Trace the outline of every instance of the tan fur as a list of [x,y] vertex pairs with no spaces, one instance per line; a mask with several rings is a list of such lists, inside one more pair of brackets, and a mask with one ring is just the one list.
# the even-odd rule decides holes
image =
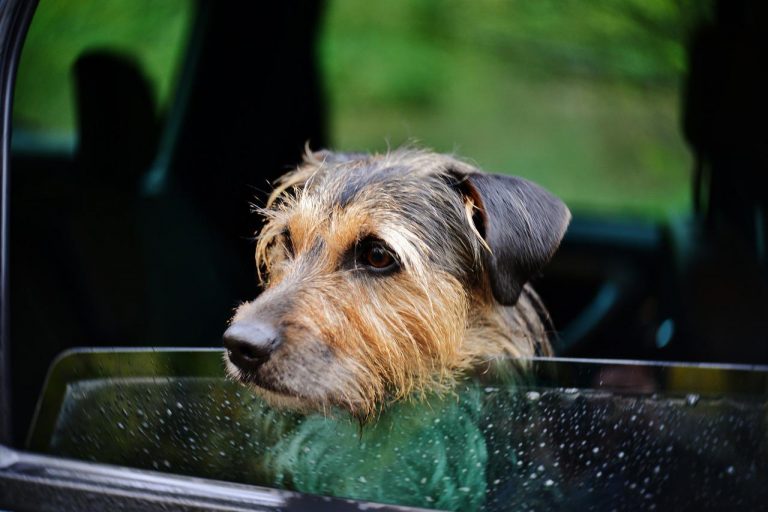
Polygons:
[[[491,251],[471,221],[476,207],[470,198],[462,199],[439,179],[449,166],[466,165],[452,158],[423,151],[404,150],[369,157],[366,161],[327,162],[327,156],[308,153],[302,166],[280,179],[261,214],[267,219],[256,246],[256,262],[265,290],[257,300],[243,305],[236,312],[233,323],[270,315],[280,326],[284,342],[260,371],[259,381],[270,385],[255,388],[276,405],[300,409],[325,410],[339,406],[364,419],[388,401],[448,390],[459,376],[504,358],[518,358],[551,351],[536,295],[527,284],[515,307],[503,307],[494,300],[483,264],[483,252]],[[450,219],[466,233],[460,242],[451,241],[467,259],[469,282],[434,264],[450,249],[429,244],[402,211],[398,194],[389,193],[376,184],[361,188],[349,204],[340,203],[338,196],[363,165],[376,169],[403,168],[400,195],[421,194],[425,186],[434,187],[433,196],[423,201],[424,215]],[[372,234],[385,241],[398,256],[403,270],[386,277],[372,277],[344,264],[344,259],[359,241]],[[252,382],[227,360],[227,368],[234,377]],[[442,233],[433,235],[440,242]]]

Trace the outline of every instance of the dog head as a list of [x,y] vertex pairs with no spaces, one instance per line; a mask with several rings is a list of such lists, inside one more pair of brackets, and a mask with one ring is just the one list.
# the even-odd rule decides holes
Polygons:
[[[239,306],[224,336],[228,371],[236,379],[251,385],[276,405],[313,410],[341,407],[360,417],[367,417],[384,401],[450,386],[457,374],[492,356],[465,341],[472,330],[494,329],[490,319],[501,306],[514,306],[526,282],[553,256],[571,216],[564,204],[539,186],[517,177],[486,174],[452,157],[418,150],[400,150],[381,155],[309,153],[300,167],[282,178],[262,212],[267,221],[257,241],[256,260],[265,289],[257,299]],[[512,342],[508,355],[533,355],[530,347]]]

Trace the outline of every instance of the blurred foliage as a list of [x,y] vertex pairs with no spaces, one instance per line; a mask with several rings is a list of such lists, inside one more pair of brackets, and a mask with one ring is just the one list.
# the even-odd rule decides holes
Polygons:
[[[685,43],[692,27],[708,15],[709,3],[692,0],[527,0],[396,0],[370,3],[351,0],[329,0],[318,52],[325,78],[333,147],[343,150],[383,150],[412,140],[441,151],[454,151],[488,170],[518,174],[539,182],[560,195],[578,211],[657,217],[689,209],[690,157],[680,134],[679,100],[681,79],[685,69]],[[107,2],[41,0],[20,61],[14,108],[14,127],[28,132],[72,136],[74,125],[71,67],[83,50],[106,47],[135,57],[152,81],[160,108],[166,108],[194,13],[191,0],[111,0]]]
[[89,49],[107,49],[135,58],[154,86],[155,98],[162,109],[167,104],[194,13],[194,3],[190,0],[169,0],[160,2],[151,0],[114,0],[104,1],[82,0],[72,1],[40,0],[25,43],[19,65],[14,105],[14,125],[19,128],[50,134],[70,135],[75,129],[72,68],[78,57]]
[[588,2],[572,0],[505,1],[497,0],[401,0],[367,3],[350,0],[330,1],[318,50],[327,85],[333,147],[343,150],[383,150],[412,140],[440,151],[454,151],[488,170],[518,174],[539,182],[560,195],[576,210],[657,217],[689,208],[690,157],[680,134],[679,95],[686,64],[685,42],[693,26],[708,15],[708,3],[691,0],[595,0]]

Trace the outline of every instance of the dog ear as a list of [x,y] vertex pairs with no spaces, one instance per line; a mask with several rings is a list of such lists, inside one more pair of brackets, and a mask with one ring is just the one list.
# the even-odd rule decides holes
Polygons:
[[522,178],[504,175],[486,174],[472,169],[455,174],[458,179],[454,185],[473,203],[476,209],[472,219],[479,234],[483,237],[490,251],[485,251],[486,267],[489,271],[492,290],[497,301],[504,305],[515,305],[525,283],[540,270],[551,258],[560,244],[571,218],[570,211],[562,201],[540,186]]

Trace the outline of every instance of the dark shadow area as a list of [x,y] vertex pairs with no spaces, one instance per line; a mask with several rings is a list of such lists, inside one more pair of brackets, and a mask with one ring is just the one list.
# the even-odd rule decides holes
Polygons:
[[133,59],[111,49],[98,49],[80,57],[72,73],[76,89],[77,147],[74,157],[43,152],[13,155],[11,239],[12,355],[15,439],[24,435],[49,364],[60,351],[76,346],[216,346],[234,306],[257,294],[252,240],[260,219],[250,212],[250,204],[264,199],[269,183],[299,161],[306,141],[317,147],[325,144],[323,109],[313,49],[322,3],[309,1],[291,1],[265,5],[204,1],[198,5],[198,18],[190,41],[175,104],[166,115],[157,108],[143,72]]

